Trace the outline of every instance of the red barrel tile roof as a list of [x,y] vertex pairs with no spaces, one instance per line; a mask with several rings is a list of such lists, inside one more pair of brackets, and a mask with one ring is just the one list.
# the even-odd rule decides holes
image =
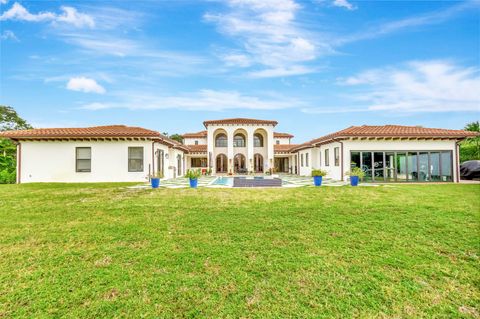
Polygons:
[[202,131],[194,133],[186,133],[181,136],[184,138],[203,138],[207,137],[207,131],[205,130],[203,131]]
[[250,124],[267,125],[271,125],[275,126],[279,123],[277,121],[267,120],[256,119],[246,118],[227,118],[229,119],[212,120],[208,120],[203,122],[204,126],[207,127],[208,125],[215,124]]
[[288,133],[286,133],[274,132],[274,138],[292,138],[295,136]]
[[274,153],[288,153],[294,148],[298,146],[297,144],[275,144],[274,147]]
[[186,146],[189,150],[189,152],[194,153],[206,153],[207,151],[207,146],[206,144],[204,145],[186,145]]
[[441,138],[464,139],[464,138],[477,136],[480,134],[474,132],[459,130],[432,128],[427,128],[419,126],[408,126],[394,125],[374,126],[365,125],[361,126],[352,126],[340,131],[330,134],[324,136],[299,145],[292,151],[295,151],[311,147],[317,144],[326,143],[338,138],[359,137],[397,137],[420,138]]
[[84,137],[160,137],[164,137],[158,132],[138,127],[131,127],[123,125],[110,125],[106,126],[100,126],[81,128],[46,128],[0,132],[0,137],[11,138],[63,138],[75,137],[79,138]]

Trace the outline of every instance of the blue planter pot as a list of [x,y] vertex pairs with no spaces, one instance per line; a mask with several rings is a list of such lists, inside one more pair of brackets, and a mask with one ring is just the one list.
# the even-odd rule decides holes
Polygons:
[[152,188],[158,188],[160,184],[160,179],[158,178],[151,178],[151,184]]
[[322,182],[322,178],[324,177],[320,176],[315,176],[313,177],[314,181],[314,185],[317,186],[321,186]]
[[351,186],[358,186],[359,181],[359,177],[357,176],[351,176],[350,179]]
[[193,188],[197,188],[198,184],[198,179],[194,179],[190,178],[190,187]]

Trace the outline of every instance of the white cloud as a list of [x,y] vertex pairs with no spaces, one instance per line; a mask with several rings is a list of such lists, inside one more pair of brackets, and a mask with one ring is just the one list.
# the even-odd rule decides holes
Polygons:
[[219,31],[231,37],[241,44],[234,56],[227,56],[224,60],[227,66],[238,66],[243,67],[252,66],[258,68],[253,73],[263,74],[263,77],[270,77],[295,75],[295,72],[273,72],[269,70],[289,70],[302,69],[301,74],[309,73],[302,71],[310,67],[304,63],[314,61],[321,53],[332,52],[328,45],[317,46],[312,35],[296,23],[295,16],[300,7],[294,0],[266,0],[262,1],[248,0],[228,0],[229,9],[226,13],[220,14],[207,13],[203,16],[206,21],[214,23],[218,26]]
[[79,91],[87,93],[95,93],[102,94],[106,92],[106,90],[93,79],[84,77],[74,77],[69,80],[66,87],[67,89],[75,91]]
[[64,12],[60,15],[58,15],[55,21],[62,22],[73,25],[78,28],[86,27],[93,28],[95,27],[95,23],[93,18],[88,15],[83,13],[79,13],[76,9],[72,7],[62,6],[61,9]]
[[8,2],[8,0],[0,0],[0,4],[7,4]]
[[302,66],[303,65],[296,65],[289,67],[282,67],[269,69],[265,69],[258,71],[253,71],[247,74],[249,77],[256,78],[262,78],[281,77],[297,75],[302,75],[311,73],[316,71],[315,69]]
[[221,56],[221,58],[227,66],[241,67],[243,68],[248,67],[252,65],[252,59],[248,56],[244,54],[240,54],[232,53],[233,54],[228,54]]
[[5,30],[0,36],[1,41],[2,40],[6,40],[10,39],[15,41],[19,41],[19,40],[16,36],[13,31],[9,30]]
[[476,9],[477,11],[480,6],[480,1],[476,0],[471,1],[465,1],[442,9],[429,12],[419,15],[409,17],[384,23],[350,35],[337,37],[332,43],[337,46],[346,44],[348,43],[377,38],[382,36],[421,26],[441,23],[450,19],[467,10]]
[[61,9],[63,13],[58,15],[54,13],[46,11],[47,12],[41,12],[34,14],[29,12],[27,9],[17,2],[15,2],[11,8],[3,13],[0,17],[0,21],[13,20],[33,22],[39,22],[50,21],[56,24],[62,23],[72,25],[79,28],[84,27],[94,28],[95,24],[92,17],[83,13],[79,13],[76,9],[72,7],[62,6]]
[[96,110],[116,108],[135,109],[147,109],[151,110],[158,109],[177,109],[193,111],[221,111],[233,109],[273,110],[295,107],[301,105],[301,102],[282,96],[271,96],[261,97],[246,95],[234,91],[201,90],[196,92],[174,96],[161,96],[135,92],[125,92],[116,96],[118,100],[113,102],[97,102],[84,105],[82,109]]
[[393,67],[369,70],[341,81],[342,85],[361,86],[362,93],[354,95],[354,99],[368,105],[368,110],[377,111],[412,112],[480,111],[480,73],[478,68],[462,67],[448,61],[412,61],[401,67]]
[[345,8],[349,10],[354,10],[357,8],[354,6],[346,0],[334,0],[333,3],[334,6],[341,7]]
[[55,14],[48,12],[41,12],[37,14],[32,14],[20,4],[16,1],[11,8],[3,13],[0,17],[0,21],[11,20],[16,20],[33,22],[48,21],[55,19]]

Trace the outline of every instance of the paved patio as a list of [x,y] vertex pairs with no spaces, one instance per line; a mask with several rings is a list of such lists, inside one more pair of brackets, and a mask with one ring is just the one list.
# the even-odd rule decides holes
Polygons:
[[[282,179],[283,183],[282,187],[313,187],[313,181],[312,177],[284,174],[280,174],[278,177]],[[160,188],[185,188],[189,187],[189,179],[182,177],[166,180],[161,180],[160,184]],[[221,188],[229,187],[231,186],[214,185],[210,185],[218,176],[201,176],[198,181],[198,187]],[[328,178],[324,178],[321,186],[341,186],[348,185],[348,182],[336,181]],[[151,188],[150,184],[143,184],[141,185],[134,186],[131,188]]]

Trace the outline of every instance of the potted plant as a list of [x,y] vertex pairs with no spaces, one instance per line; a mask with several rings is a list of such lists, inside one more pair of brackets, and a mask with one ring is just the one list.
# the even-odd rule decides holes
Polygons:
[[358,167],[354,167],[356,168],[352,168],[351,171],[345,174],[350,176],[350,180],[351,186],[357,186],[359,182],[359,179],[363,178],[365,174],[363,170]]
[[163,174],[162,172],[158,172],[155,174],[150,176],[150,179],[152,188],[158,188],[160,185],[160,179],[163,178]]
[[327,175],[327,171],[326,171],[319,169],[313,169],[311,174],[313,178],[315,187],[316,186],[321,186],[323,177]]
[[189,178],[190,186],[192,188],[197,188],[198,183],[198,179],[201,175],[201,171],[198,169],[190,169],[186,171],[185,177],[188,178]]

